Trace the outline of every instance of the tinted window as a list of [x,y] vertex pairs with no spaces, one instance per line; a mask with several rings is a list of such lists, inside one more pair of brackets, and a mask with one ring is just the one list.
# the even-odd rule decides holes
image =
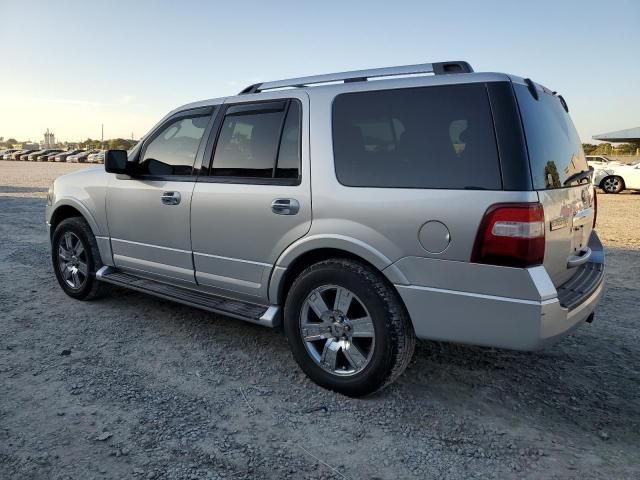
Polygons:
[[212,176],[252,178],[295,178],[299,177],[300,151],[300,108],[298,102],[292,101],[289,105],[287,115],[287,102],[278,102],[279,107],[273,109],[257,103],[252,111],[251,105],[244,105],[230,108],[231,113],[226,115],[221,128],[213,159]]
[[[581,143],[579,137],[571,120],[558,98],[550,94],[539,91],[539,100],[535,100],[525,85],[515,84],[515,89],[523,122],[531,166],[534,189],[551,189],[569,186],[572,182],[567,180],[570,176],[588,169]],[[602,161],[599,157],[596,161]]]
[[218,176],[249,177],[272,177],[284,111],[279,112],[253,113],[238,115],[227,115],[224,120],[213,160],[213,175]]
[[338,179],[344,185],[353,186],[462,189],[466,188],[501,189],[502,185],[492,120],[486,88],[483,84],[470,84],[342,94],[336,97],[333,107],[333,129],[335,168]]
[[146,145],[139,164],[139,173],[151,175],[190,175],[201,140],[211,116],[195,116],[193,117],[182,117],[168,124]]
[[300,137],[301,115],[299,103],[294,101],[290,105],[289,109],[283,130],[278,157],[278,162],[276,172],[276,177],[281,178],[298,178],[300,174],[300,154],[301,148]]

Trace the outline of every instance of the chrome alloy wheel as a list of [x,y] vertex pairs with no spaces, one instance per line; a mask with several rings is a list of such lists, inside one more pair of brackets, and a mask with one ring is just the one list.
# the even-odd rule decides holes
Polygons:
[[621,187],[621,182],[619,177],[609,177],[604,180],[603,185],[603,189],[608,192],[614,193],[618,191]]
[[307,352],[318,365],[331,374],[342,376],[350,376],[361,372],[371,361],[375,343],[375,332],[372,318],[361,300],[351,291],[343,287],[332,285],[326,285],[314,289],[304,301],[300,317],[300,333]]
[[81,288],[87,280],[88,274],[88,262],[87,253],[81,239],[74,233],[67,231],[60,239],[58,246],[58,266],[62,277],[67,285],[71,288],[76,290]]

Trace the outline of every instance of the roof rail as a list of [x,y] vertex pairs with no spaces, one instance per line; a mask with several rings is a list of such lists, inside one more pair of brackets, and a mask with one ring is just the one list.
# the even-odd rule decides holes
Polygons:
[[241,91],[240,94],[258,93],[267,90],[290,87],[298,88],[315,84],[343,81],[345,83],[364,81],[372,78],[419,74],[432,73],[437,75],[455,73],[469,73],[474,72],[472,68],[466,61],[451,61],[445,62],[430,63],[352,71],[296,78],[253,84]]

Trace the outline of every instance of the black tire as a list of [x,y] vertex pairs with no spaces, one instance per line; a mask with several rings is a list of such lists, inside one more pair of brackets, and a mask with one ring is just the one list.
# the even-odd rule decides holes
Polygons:
[[[71,217],[60,222],[55,229],[52,239],[51,250],[53,267],[57,279],[64,292],[69,296],[75,299],[82,300],[89,300],[99,297],[102,293],[104,289],[104,285],[95,278],[96,272],[103,266],[95,237],[86,221],[81,217]],[[65,240],[65,234],[69,232],[82,242],[83,252],[79,256],[80,261],[86,264],[87,276],[82,275],[83,279],[78,288],[74,288],[65,280],[61,263],[60,249],[61,245]]]
[[615,194],[622,192],[625,188],[625,186],[623,178],[619,176],[608,176],[603,179],[600,184],[600,188],[606,193]]
[[[394,381],[406,368],[413,354],[415,343],[415,334],[409,317],[395,290],[378,271],[363,263],[347,259],[336,258],[317,263],[304,270],[294,281],[287,295],[284,312],[284,328],[293,356],[304,372],[316,383],[323,387],[354,397],[368,395],[381,389]],[[309,352],[302,337],[301,321],[305,300],[318,288],[326,286],[344,287],[352,292],[367,310],[372,320],[375,336],[371,342],[372,347],[368,362],[362,370],[346,377],[331,373],[316,363]]]

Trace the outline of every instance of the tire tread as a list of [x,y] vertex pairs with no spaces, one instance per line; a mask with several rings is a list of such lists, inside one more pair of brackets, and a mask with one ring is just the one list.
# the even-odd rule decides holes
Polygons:
[[416,340],[414,330],[406,310],[393,286],[376,270],[363,262],[346,258],[331,258],[314,264],[308,267],[295,279],[290,288],[290,292],[295,290],[304,277],[318,270],[330,268],[336,268],[349,271],[363,278],[373,289],[377,295],[381,298],[386,310],[385,323],[391,338],[391,352],[386,364],[390,366],[383,380],[374,388],[366,392],[365,395],[370,395],[384,388],[395,381],[405,370],[409,364],[414,352]]

